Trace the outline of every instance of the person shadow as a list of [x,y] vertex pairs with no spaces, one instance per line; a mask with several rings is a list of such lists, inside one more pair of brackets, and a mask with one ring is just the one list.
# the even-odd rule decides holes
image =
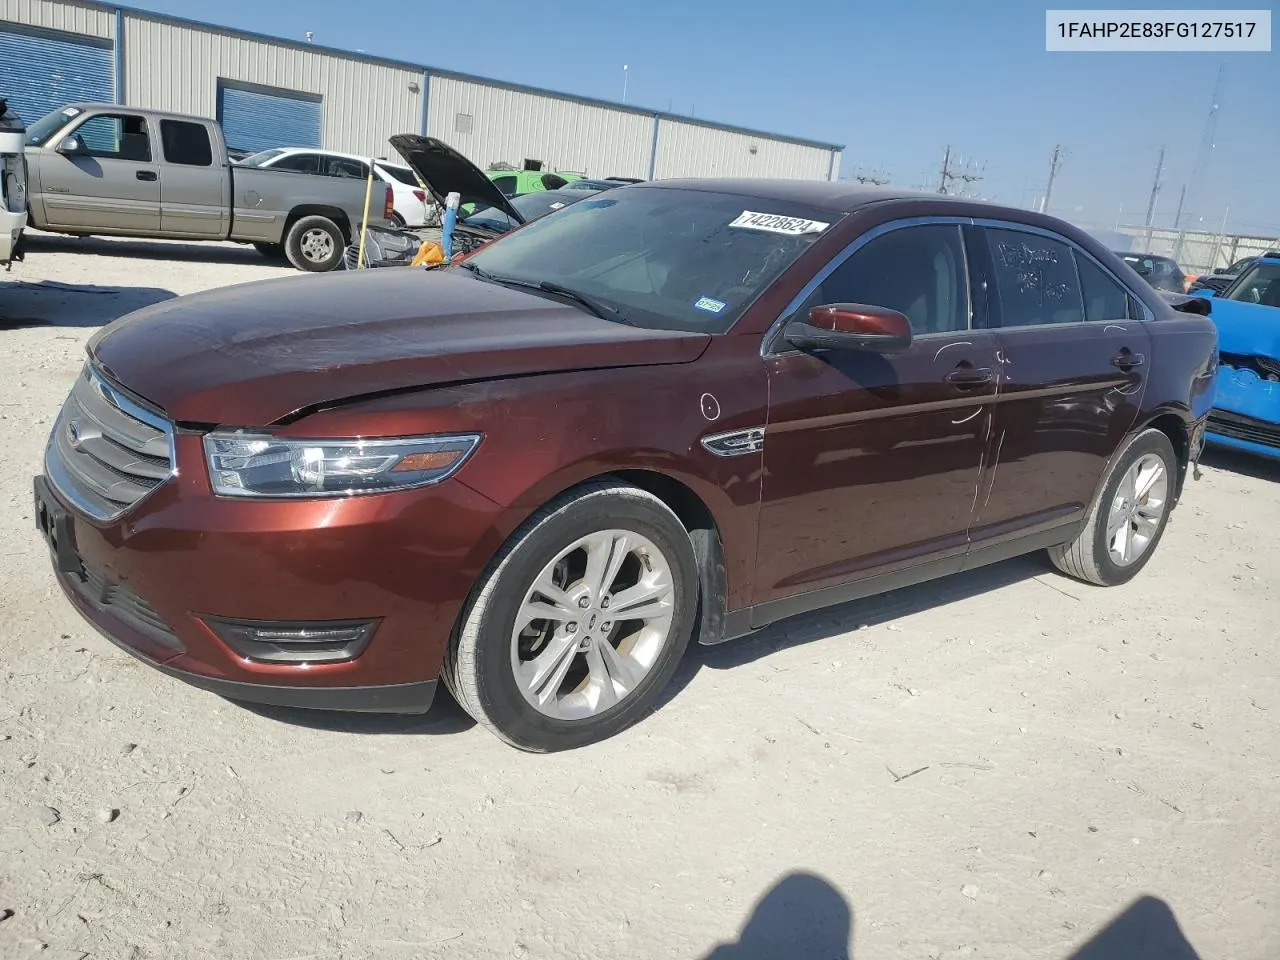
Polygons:
[[853,911],[845,898],[832,884],[815,874],[796,872],[783,877],[758,901],[735,942],[720,944],[702,960],[790,960],[795,957],[810,960],[852,960]]

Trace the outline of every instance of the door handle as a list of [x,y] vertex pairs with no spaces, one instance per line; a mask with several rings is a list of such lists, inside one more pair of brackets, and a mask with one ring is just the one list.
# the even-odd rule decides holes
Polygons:
[[991,368],[981,367],[983,368],[966,367],[957,369],[946,375],[945,380],[958,389],[971,389],[991,382],[993,375]]
[[140,181],[155,181],[159,178],[155,171],[145,170],[138,170],[135,174],[136,179]]
[[1142,366],[1145,362],[1145,355],[1138,353],[1133,353],[1126,348],[1111,359],[1111,363],[1115,366],[1126,371],[1135,367]]

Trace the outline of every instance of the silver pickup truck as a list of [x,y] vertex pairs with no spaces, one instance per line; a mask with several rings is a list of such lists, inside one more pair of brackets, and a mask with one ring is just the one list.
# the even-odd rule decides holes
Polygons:
[[[230,162],[220,126],[212,120],[106,104],[78,103],[56,110],[28,126],[25,142],[30,227],[74,235],[105,235],[192,240],[228,240],[252,243],[267,257],[283,255],[298,269],[319,272],[339,267],[344,249],[363,218],[366,182],[236,166]],[[392,187],[375,182],[370,203],[370,225],[384,224],[393,207]]]

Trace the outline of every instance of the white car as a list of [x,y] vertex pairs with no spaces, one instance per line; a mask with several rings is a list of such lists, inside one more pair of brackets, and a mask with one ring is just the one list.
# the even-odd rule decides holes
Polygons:
[[[238,165],[290,171],[315,175],[368,179],[370,159],[351,154],[312,148],[283,147],[265,150],[238,161]],[[394,197],[394,221],[402,227],[438,226],[440,213],[410,167],[380,159],[373,159],[375,179],[392,186]]]
[[8,110],[5,100],[0,97],[0,266],[7,266],[13,258],[21,259],[20,240],[27,221],[27,178],[24,152],[25,140],[25,129],[19,118]]

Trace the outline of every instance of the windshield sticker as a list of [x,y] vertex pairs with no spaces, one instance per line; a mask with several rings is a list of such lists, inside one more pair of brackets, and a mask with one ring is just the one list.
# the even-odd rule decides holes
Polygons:
[[695,301],[694,306],[697,309],[717,314],[723,311],[727,303],[705,296]]
[[794,236],[823,232],[830,223],[745,210],[728,226]]

